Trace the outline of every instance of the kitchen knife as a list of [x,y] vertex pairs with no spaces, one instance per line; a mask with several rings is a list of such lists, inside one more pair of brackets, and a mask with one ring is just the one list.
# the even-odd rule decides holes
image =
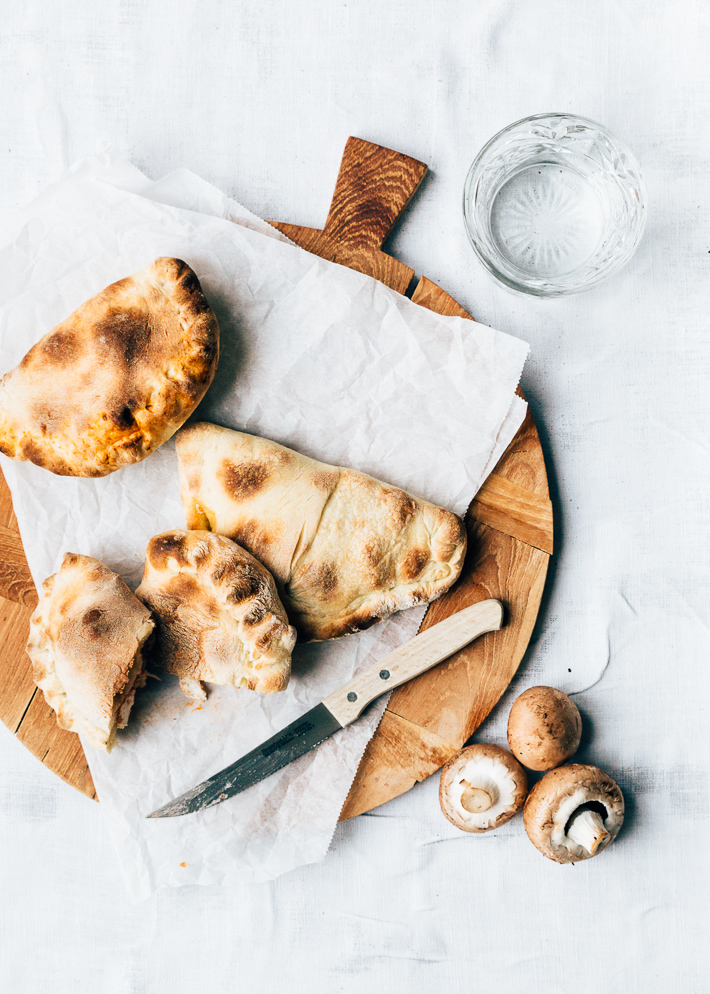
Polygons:
[[174,817],[206,809],[254,785],[316,746],[329,736],[356,720],[367,705],[383,694],[425,672],[482,634],[499,629],[502,625],[503,607],[498,600],[489,599],[470,606],[426,630],[384,657],[327,697],[320,703],[230,766],[152,813],[151,818]]

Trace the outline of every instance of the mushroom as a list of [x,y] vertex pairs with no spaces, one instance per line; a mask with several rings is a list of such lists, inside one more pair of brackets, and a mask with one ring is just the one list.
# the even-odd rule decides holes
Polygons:
[[463,831],[481,833],[502,825],[521,809],[527,792],[527,779],[524,769],[508,751],[498,746],[480,743],[466,747],[446,763],[441,772],[439,796],[442,812],[451,823]]
[[530,840],[548,858],[560,863],[576,862],[595,856],[612,842],[620,830],[624,816],[624,800],[620,789],[613,779],[596,767],[582,764],[572,764],[548,772],[531,790],[524,807],[524,825]]
[[537,686],[528,689],[516,699],[511,709],[508,724],[508,741],[511,751],[524,766],[535,771],[546,771],[562,764],[572,756],[579,747],[582,726],[580,714],[575,704],[566,694],[552,687]]

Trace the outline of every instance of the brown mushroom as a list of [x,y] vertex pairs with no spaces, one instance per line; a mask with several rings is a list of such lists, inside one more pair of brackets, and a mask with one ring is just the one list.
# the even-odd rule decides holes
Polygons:
[[527,792],[527,779],[524,769],[508,751],[495,745],[479,743],[464,748],[445,765],[441,772],[439,796],[442,812],[451,823],[463,831],[481,833],[498,827],[506,822],[521,809]]
[[624,816],[624,800],[620,789],[613,779],[596,767],[582,764],[571,764],[548,772],[531,790],[524,807],[524,825],[530,839],[543,855],[559,863],[577,862],[595,856],[612,842],[620,830]]
[[531,770],[540,771],[549,770],[567,761],[578,750],[582,728],[581,717],[575,704],[566,694],[552,687],[537,686],[528,689],[516,699],[511,709],[508,724],[508,741],[511,751],[522,764]]

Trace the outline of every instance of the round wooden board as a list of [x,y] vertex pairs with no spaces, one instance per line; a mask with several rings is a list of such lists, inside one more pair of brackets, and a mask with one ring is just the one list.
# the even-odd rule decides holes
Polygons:
[[[529,411],[524,423],[465,515],[470,547],[462,577],[448,594],[430,606],[422,625],[425,629],[468,605],[493,596],[506,605],[506,623],[500,631],[486,635],[424,675],[394,691],[378,729],[367,747],[340,818],[361,814],[401,794],[440,768],[468,739],[493,708],[509,684],[527,647],[539,608],[553,540],[552,512],[542,449]],[[470,317],[453,298],[425,277],[416,283],[413,270],[382,251],[382,245],[426,175],[427,167],[414,159],[353,137],[347,142],[329,214],[323,230],[278,223],[277,227],[307,251],[371,275],[415,302],[441,314]],[[34,684],[25,648],[29,618],[37,602],[6,483],[0,472],[0,633],[3,649],[0,659],[0,719],[32,753],[67,782],[93,799],[97,796],[78,736],[58,728],[53,713]]]

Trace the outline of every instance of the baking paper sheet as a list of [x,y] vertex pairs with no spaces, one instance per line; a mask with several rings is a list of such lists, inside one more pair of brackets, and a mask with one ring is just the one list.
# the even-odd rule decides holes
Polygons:
[[[526,404],[514,395],[528,348],[523,342],[468,320],[436,316],[372,279],[307,253],[195,175],[180,169],[155,184],[113,154],[84,161],[22,213],[0,253],[0,341],[3,369],[12,369],[30,346],[88,297],[162,255],[180,256],[194,268],[221,327],[221,356],[217,377],[195,417],[271,438],[323,461],[357,468],[461,514],[523,421]],[[109,756],[85,747],[102,809],[132,896],[141,899],[160,886],[270,878],[324,856],[360,759],[385,707],[384,698],[357,722],[258,786],[205,812],[177,819],[146,820],[147,813],[230,763],[303,712],[358,671],[417,633],[424,609],[412,609],[358,635],[335,642],[295,647],[292,681],[285,693],[262,697],[248,691],[213,687],[205,704],[187,702],[173,677],[165,674],[139,694],[128,727]],[[144,462],[100,480],[59,478],[30,464],[2,459],[30,568],[37,584],[57,569],[66,550],[96,556],[136,587],[148,538],[164,529],[184,526],[174,445],[171,441]]]

